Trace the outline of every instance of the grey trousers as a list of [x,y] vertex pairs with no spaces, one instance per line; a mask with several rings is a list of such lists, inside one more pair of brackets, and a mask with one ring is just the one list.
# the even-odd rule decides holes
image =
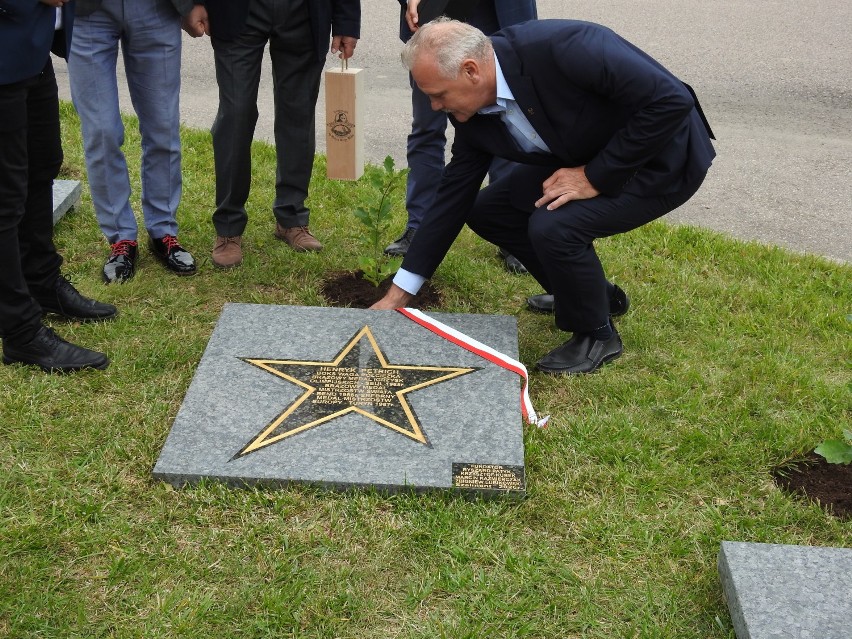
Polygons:
[[272,65],[275,114],[274,124],[277,164],[273,213],[278,223],[287,228],[308,225],[309,211],[305,204],[315,155],[315,110],[324,61],[316,58],[307,4],[308,0],[249,0],[248,17],[242,31],[235,40],[212,39],[219,92],[219,109],[212,128],[216,181],[216,207],[212,220],[218,236],[242,236],[248,219],[245,206],[248,198],[252,179],[251,144],[258,116],[257,99],[264,50],[268,42]]

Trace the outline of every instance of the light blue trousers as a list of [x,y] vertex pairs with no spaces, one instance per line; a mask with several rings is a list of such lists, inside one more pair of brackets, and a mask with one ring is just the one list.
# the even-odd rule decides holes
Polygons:
[[179,100],[181,53],[180,18],[169,0],[103,0],[102,6],[89,16],[76,18],[68,66],[72,99],[81,121],[89,186],[99,225],[110,244],[123,240],[137,240],[137,224],[130,203],[130,185],[127,163],[123,152],[124,128],[120,117],[116,65],[120,43],[129,91],[134,109],[138,117],[141,136],[141,198],[144,221],[148,234],[154,238],[177,234],[176,214],[181,194],[181,151],[179,133]]

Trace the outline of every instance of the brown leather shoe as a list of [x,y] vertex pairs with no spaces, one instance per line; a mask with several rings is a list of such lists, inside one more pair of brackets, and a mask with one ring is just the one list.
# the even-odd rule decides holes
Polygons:
[[241,236],[225,237],[217,235],[212,253],[212,262],[215,266],[223,269],[232,268],[241,264],[243,258],[241,247]]
[[275,237],[285,242],[294,250],[298,252],[318,252],[324,247],[310,232],[307,226],[284,228],[280,224],[276,224]]

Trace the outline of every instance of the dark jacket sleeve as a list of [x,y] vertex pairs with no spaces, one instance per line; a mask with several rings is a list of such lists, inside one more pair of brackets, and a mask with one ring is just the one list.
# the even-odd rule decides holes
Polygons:
[[[54,8],[35,0],[0,0],[0,84],[9,84],[33,77],[43,69],[47,62],[56,33],[55,26],[56,12]],[[69,28],[73,17],[67,8],[63,13],[63,18]]]
[[336,0],[333,2],[331,32],[332,36],[346,36],[360,38],[361,11],[360,0]]
[[444,258],[466,222],[467,216],[474,204],[481,185],[494,156],[468,144],[457,128],[452,148],[452,159],[445,169],[432,207],[421,222],[420,226],[402,263],[401,267],[408,271],[427,278],[431,277]]

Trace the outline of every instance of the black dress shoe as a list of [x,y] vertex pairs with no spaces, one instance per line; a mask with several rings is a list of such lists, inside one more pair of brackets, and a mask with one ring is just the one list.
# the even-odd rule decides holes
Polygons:
[[524,274],[528,273],[526,267],[513,255],[503,249],[498,247],[498,256],[504,261],[504,266],[508,272],[515,274]]
[[196,265],[193,256],[185,249],[180,244],[175,236],[169,235],[156,239],[150,237],[150,248],[154,256],[169,270],[179,275],[184,276],[196,274]]
[[384,254],[391,256],[405,256],[416,232],[416,229],[408,227],[400,237],[384,249]]
[[567,375],[589,373],[595,372],[605,363],[620,356],[623,351],[622,341],[615,328],[611,337],[603,341],[597,340],[589,333],[575,333],[570,340],[553,350],[536,363],[536,369],[546,373],[556,375]]
[[19,363],[37,366],[47,372],[68,372],[88,368],[92,368],[101,370],[107,368],[110,360],[102,353],[91,350],[72,344],[61,338],[51,329],[42,325],[31,341],[23,343],[18,343],[8,338],[3,339],[3,364]]
[[63,276],[59,275],[56,280],[52,291],[45,292],[33,291],[33,297],[40,305],[45,313],[53,313],[71,320],[83,322],[111,319],[115,317],[118,312],[116,307],[110,304],[99,302],[84,296]]
[[137,254],[137,242],[129,240],[123,240],[111,245],[111,252],[103,268],[103,278],[106,283],[122,283],[132,278],[135,273],[135,269]]
[[[611,317],[617,317],[625,314],[629,308],[630,304],[629,299],[625,292],[618,286],[614,284],[614,290],[609,299],[610,309],[609,313]],[[554,300],[554,296],[550,294],[540,294],[527,298],[527,305],[528,309],[534,312],[550,314],[554,312],[555,307]]]

